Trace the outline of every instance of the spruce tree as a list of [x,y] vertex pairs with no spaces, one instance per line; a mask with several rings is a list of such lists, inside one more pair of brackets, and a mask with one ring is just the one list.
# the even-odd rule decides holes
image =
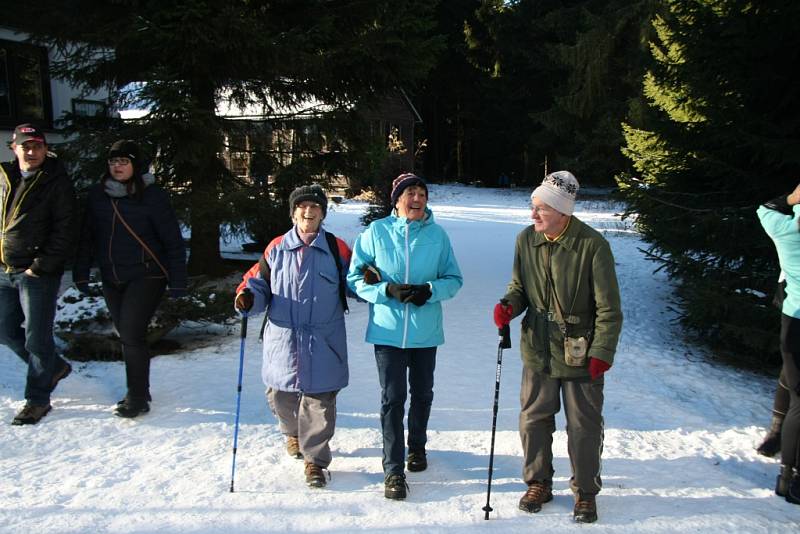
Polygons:
[[[326,0],[235,0],[223,2],[177,0],[173,3],[148,0],[119,0],[108,2],[42,0],[36,8],[46,16],[28,17],[24,10],[9,10],[9,23],[33,35],[37,42],[56,48],[63,55],[50,65],[53,73],[87,90],[111,89],[113,106],[124,107],[133,101],[151,111],[138,123],[112,124],[115,133],[144,140],[151,146],[159,168],[171,184],[188,195],[188,221],[191,227],[190,273],[215,272],[220,264],[219,241],[221,224],[231,213],[227,197],[236,184],[220,158],[223,148],[223,132],[233,126],[215,112],[220,104],[255,105],[269,115],[280,106],[290,106],[314,99],[345,113],[356,104],[386,94],[396,86],[413,87],[431,66],[438,41],[430,35],[432,2],[420,0],[397,2],[389,0],[330,2]],[[75,133],[85,146],[102,138],[102,132],[81,129]],[[288,179],[311,180],[301,164],[286,175]],[[126,92],[133,82],[142,82],[135,92]],[[88,149],[103,153],[105,146],[92,145]]]
[[777,281],[778,269],[773,246],[762,230],[754,213],[758,204],[778,195],[788,193],[796,184],[800,169],[800,34],[795,26],[800,17],[800,4],[790,1],[759,3],[741,0],[668,0],[666,12],[652,21],[657,35],[651,45],[653,65],[644,78],[643,90],[650,107],[638,121],[625,124],[626,153],[637,171],[618,179],[645,239],[651,243],[649,252],[679,283],[684,323],[724,352],[740,354],[758,362],[768,354],[776,361],[778,314],[767,304]]

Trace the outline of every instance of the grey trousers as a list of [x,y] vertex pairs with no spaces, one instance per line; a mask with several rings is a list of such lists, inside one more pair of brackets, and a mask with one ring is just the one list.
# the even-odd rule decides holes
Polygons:
[[338,391],[310,394],[280,391],[270,388],[267,392],[267,399],[271,410],[278,420],[280,431],[287,436],[296,436],[299,442],[300,450],[306,462],[310,462],[324,468],[328,467],[331,462],[331,454],[329,442],[334,434],[336,417],[336,398]]
[[555,429],[555,414],[559,412],[562,395],[567,423],[568,450],[572,471],[570,485],[573,492],[585,495],[596,495],[602,487],[600,458],[602,451],[604,425],[602,415],[604,378],[600,377],[595,381],[557,379],[531,370],[523,366],[522,381],[520,397],[521,406],[519,428],[524,456],[523,478],[527,485],[535,481],[551,486],[554,472],[553,465],[552,442]]

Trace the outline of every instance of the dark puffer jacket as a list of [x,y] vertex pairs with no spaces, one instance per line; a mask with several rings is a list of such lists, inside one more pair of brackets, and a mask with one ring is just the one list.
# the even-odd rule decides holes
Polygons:
[[[0,220],[0,262],[6,272],[20,272],[29,268],[37,275],[47,274],[60,276],[63,272],[65,263],[71,255],[74,242],[75,195],[71,181],[60,161],[53,157],[47,157],[39,170],[22,183],[18,160],[0,164],[0,205],[2,209]],[[19,184],[19,194],[11,194],[12,184]]]
[[[184,290],[187,286],[187,276],[184,244],[178,223],[167,192],[156,184],[145,187],[140,199],[130,197],[114,198],[105,193],[102,182],[90,187],[79,243],[77,259],[73,271],[73,280],[77,285],[88,281],[90,268],[94,260],[98,261],[103,279],[115,282],[125,282],[143,277],[164,278],[159,262],[167,271],[169,288],[173,290]],[[155,255],[158,263],[152,257],[134,237],[116,215],[113,204],[130,227]]]

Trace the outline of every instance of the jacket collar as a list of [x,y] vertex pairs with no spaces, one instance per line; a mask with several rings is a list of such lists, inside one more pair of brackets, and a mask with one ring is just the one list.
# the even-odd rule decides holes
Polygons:
[[396,229],[404,232],[407,225],[410,231],[418,227],[423,227],[433,223],[433,214],[430,208],[426,207],[425,210],[425,215],[421,220],[410,221],[405,217],[401,217],[395,214],[395,210],[390,216],[392,220],[392,226]]
[[[41,167],[31,177],[39,175],[39,183],[45,183],[67,172],[58,158],[47,156]],[[18,161],[15,159],[4,165],[4,169],[8,174],[9,180],[16,180],[21,178],[21,173]]]
[[[536,247],[549,243],[553,243],[571,251],[575,250],[577,238],[580,235],[583,224],[577,217],[573,215],[567,229],[558,241],[548,241],[545,237],[543,233],[533,231],[533,241],[532,245]],[[533,225],[530,226],[533,230]]]
[[[297,232],[297,228],[295,224],[284,236],[282,243],[287,250],[294,250],[305,246],[305,244],[300,238]],[[309,246],[321,249],[328,252],[328,248],[326,240],[324,227],[321,224],[318,234],[310,244]]]

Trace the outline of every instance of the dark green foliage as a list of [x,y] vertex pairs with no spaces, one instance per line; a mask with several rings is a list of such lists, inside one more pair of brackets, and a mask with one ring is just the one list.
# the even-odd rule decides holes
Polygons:
[[654,64],[645,77],[644,92],[650,107],[636,123],[625,124],[626,154],[632,161],[637,173],[620,175],[618,182],[654,255],[660,257],[669,273],[679,280],[685,313],[683,322],[722,351],[733,352],[766,365],[777,365],[777,312],[768,304],[776,285],[778,270],[773,245],[764,233],[754,212],[758,204],[794,189],[800,169],[800,38],[795,24],[800,18],[800,4],[788,1],[763,4],[736,0],[674,0],[667,2],[668,13],[653,20],[657,36],[652,45]]
[[[335,113],[346,112],[359,103],[390,92],[398,85],[411,88],[429,70],[439,42],[431,33],[430,13],[436,2],[417,0],[395,2],[390,0],[330,2],[326,0],[281,0],[187,1],[119,0],[107,2],[42,0],[36,8],[47,17],[29,17],[20,10],[9,10],[7,22],[30,33],[40,42],[58,50],[63,55],[51,64],[52,72],[86,90],[111,89],[110,105],[123,110],[133,105],[151,110],[145,118],[131,123],[86,124],[73,130],[78,135],[73,153],[101,154],[116,135],[148,142],[154,149],[156,173],[167,185],[184,195],[182,209],[192,230],[189,265],[190,272],[217,272],[221,266],[219,251],[220,226],[225,222],[235,222],[232,198],[241,188],[221,159],[226,134],[240,126],[216,113],[218,108],[257,109],[277,128],[294,119],[286,110],[311,100],[323,102]],[[278,172],[278,184],[271,201],[279,205],[283,192],[318,179],[313,173],[322,166],[332,170],[336,156],[324,162],[297,162]],[[81,172],[92,176],[96,166]],[[343,169],[354,164],[340,161]]]
[[[647,21],[658,3],[652,0],[626,1],[573,0],[567,1],[518,0],[514,2],[484,0],[478,10],[466,20],[467,59],[482,70],[484,76],[471,85],[476,95],[464,102],[464,137],[467,143],[473,138],[480,141],[478,149],[468,144],[470,152],[467,160],[474,169],[493,178],[503,173],[511,176],[512,183],[529,185],[538,183],[545,172],[565,168],[572,170],[584,184],[608,184],[614,175],[630,166],[618,151],[622,140],[620,124],[631,112],[639,89]],[[452,60],[443,70],[452,77]]]
[[[103,297],[100,283],[90,283],[90,296],[80,294],[75,288],[70,288],[59,298],[58,305],[59,312],[54,327],[55,334],[66,343],[65,353],[71,360],[84,361],[96,360],[107,361],[122,360],[121,342],[115,332]],[[224,325],[234,314],[232,306],[234,295],[232,287],[195,278],[191,284],[189,296],[178,299],[163,298],[148,328],[147,342],[153,354],[162,354],[180,348],[176,341],[169,342],[163,338],[181,323],[191,322],[200,325]]]

